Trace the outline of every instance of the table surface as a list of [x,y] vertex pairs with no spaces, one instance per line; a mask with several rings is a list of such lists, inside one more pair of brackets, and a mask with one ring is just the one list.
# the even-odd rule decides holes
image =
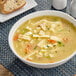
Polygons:
[[[25,16],[30,13],[41,10],[53,10],[51,9],[55,10],[52,8],[51,7],[51,0],[36,0],[36,1],[38,4],[39,5],[34,8],[26,12],[24,12],[24,13],[9,20],[3,23],[0,23],[0,63],[2,64],[7,68],[14,73],[15,76],[74,76],[76,73],[76,56],[74,56],[71,60],[64,64],[58,67],[49,69],[40,69],[34,68],[25,64],[22,62],[14,55],[9,47],[8,42],[8,35],[10,30],[14,23],[24,16]],[[66,9],[62,10],[64,12],[69,13],[69,6],[70,0],[68,0],[68,5]]]

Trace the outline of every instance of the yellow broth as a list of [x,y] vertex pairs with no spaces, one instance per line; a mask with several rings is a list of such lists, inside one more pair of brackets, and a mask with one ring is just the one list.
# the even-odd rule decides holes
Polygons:
[[13,38],[13,44],[14,48],[19,55],[26,60],[28,60],[32,62],[41,63],[53,63],[64,59],[71,55],[72,53],[76,51],[76,27],[74,27],[74,25],[70,22],[65,19],[61,18],[62,17],[50,16],[39,16],[41,17],[37,17],[29,20],[23,23],[16,31]]

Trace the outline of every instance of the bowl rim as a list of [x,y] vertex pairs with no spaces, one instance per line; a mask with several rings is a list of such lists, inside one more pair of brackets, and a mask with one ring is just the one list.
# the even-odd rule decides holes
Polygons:
[[[12,33],[16,32],[13,29],[16,28],[16,31],[18,27],[20,27],[20,25],[19,26],[16,26],[19,22],[21,24],[24,22],[32,18],[30,18],[26,20],[22,20],[25,19],[27,17],[37,13],[38,14],[38,13],[51,12],[51,13],[59,13],[64,15],[68,17],[73,21],[74,21],[73,24],[76,23],[76,20],[71,16],[68,14],[60,11],[56,11],[56,10],[42,10],[42,11],[33,12],[33,13],[29,14],[21,18],[13,25],[12,28],[10,29],[9,36],[8,36],[8,42],[11,49],[14,54],[15,55],[19,58],[20,60],[23,61],[24,63],[30,63],[30,64],[34,64],[34,65],[41,65],[42,66],[42,65],[46,65],[47,66],[47,65],[55,65],[55,64],[58,64],[70,60],[74,56],[76,55],[76,51],[74,52],[70,56],[67,57],[68,58],[62,59],[62,60],[53,63],[36,63],[36,62],[31,62],[31,61],[29,61],[21,57],[21,56],[19,56],[19,54],[15,50],[12,45],[10,44],[13,43],[11,39],[11,35],[12,35],[12,38],[14,34],[12,35]],[[65,18],[66,20],[68,19]],[[36,17],[38,17],[38,15]],[[33,17],[33,18],[35,18]],[[50,15],[51,16],[51,15]],[[22,22],[21,22],[22,21]],[[20,22],[21,22],[21,23]],[[14,32],[13,32],[14,31]]]

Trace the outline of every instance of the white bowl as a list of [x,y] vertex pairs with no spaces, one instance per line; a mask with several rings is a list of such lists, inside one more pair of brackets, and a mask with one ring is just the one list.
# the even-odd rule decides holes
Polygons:
[[21,24],[30,19],[36,17],[45,15],[54,16],[58,16],[63,18],[71,22],[75,25],[76,25],[76,20],[74,18],[67,14],[59,11],[43,10],[45,11],[40,11],[32,13],[26,16],[25,16],[15,23],[14,25],[10,31],[8,39],[10,47],[12,51],[20,60],[29,65],[34,67],[41,68],[50,68],[58,66],[66,62],[72,58],[72,57],[76,55],[76,52],[75,52],[67,58],[57,62],[53,63],[48,63],[44,64],[40,63],[36,63],[25,60],[21,57],[18,55],[13,46],[13,42],[12,39],[13,41],[13,36],[18,27],[20,27]]

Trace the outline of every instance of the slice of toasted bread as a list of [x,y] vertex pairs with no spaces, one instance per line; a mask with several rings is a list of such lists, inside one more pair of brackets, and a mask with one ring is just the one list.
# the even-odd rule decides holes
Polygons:
[[12,72],[11,72],[2,65],[0,63],[0,76],[14,76]]
[[1,13],[6,14],[8,14],[17,10],[23,7],[26,3],[26,1],[24,0],[7,0],[5,3],[0,5],[0,9]]
[[0,0],[0,4],[4,4],[7,0]]

